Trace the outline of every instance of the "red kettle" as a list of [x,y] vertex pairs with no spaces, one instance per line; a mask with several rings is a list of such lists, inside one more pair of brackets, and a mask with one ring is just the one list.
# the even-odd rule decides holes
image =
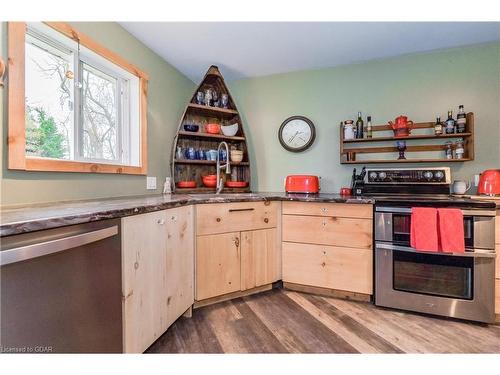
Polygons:
[[388,122],[389,124],[392,128],[394,132],[395,137],[405,137],[409,135],[410,134],[414,124],[413,121],[409,120],[407,116],[400,115],[400,116],[396,118],[394,123],[391,121]]
[[489,169],[491,170],[486,170],[481,174],[477,191],[478,195],[484,195],[493,196],[500,195],[500,169]]

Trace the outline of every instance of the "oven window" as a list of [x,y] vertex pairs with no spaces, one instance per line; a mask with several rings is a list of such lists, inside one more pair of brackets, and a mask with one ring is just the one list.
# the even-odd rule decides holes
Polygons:
[[393,214],[392,220],[393,226],[393,241],[398,244],[409,245],[410,241],[411,217],[411,215],[407,214]]
[[[393,242],[398,245],[409,246],[410,242],[411,222],[411,214],[393,214],[392,220],[393,228]],[[474,248],[473,227],[474,223],[473,221],[473,217],[469,216],[464,216],[464,236],[465,246],[468,248]]]
[[397,290],[437,296],[473,300],[473,277],[474,257],[460,257],[428,254],[398,251],[393,251],[393,288]]

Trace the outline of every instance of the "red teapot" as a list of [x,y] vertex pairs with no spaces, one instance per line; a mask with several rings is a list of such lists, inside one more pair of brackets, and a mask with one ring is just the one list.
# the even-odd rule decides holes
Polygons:
[[392,128],[394,132],[394,136],[397,137],[405,137],[409,135],[410,134],[414,124],[413,121],[409,120],[407,116],[405,116],[401,115],[395,119],[395,124],[391,121],[388,122],[389,124]]

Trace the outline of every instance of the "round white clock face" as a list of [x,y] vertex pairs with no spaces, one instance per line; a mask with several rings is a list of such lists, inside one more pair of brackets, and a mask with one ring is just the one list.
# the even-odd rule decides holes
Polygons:
[[306,118],[299,116],[293,116],[285,121],[281,126],[278,135],[280,142],[284,148],[290,151],[296,152],[305,150],[313,143],[315,136],[315,131],[314,126],[311,121]]

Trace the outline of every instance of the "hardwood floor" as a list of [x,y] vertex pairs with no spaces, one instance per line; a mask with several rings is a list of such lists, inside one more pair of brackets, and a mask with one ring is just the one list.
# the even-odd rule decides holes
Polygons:
[[194,310],[192,318],[180,318],[148,349],[146,353],[500,353],[500,326],[486,325],[433,317],[376,307],[369,303],[330,298],[278,289],[251,296],[239,298]]

